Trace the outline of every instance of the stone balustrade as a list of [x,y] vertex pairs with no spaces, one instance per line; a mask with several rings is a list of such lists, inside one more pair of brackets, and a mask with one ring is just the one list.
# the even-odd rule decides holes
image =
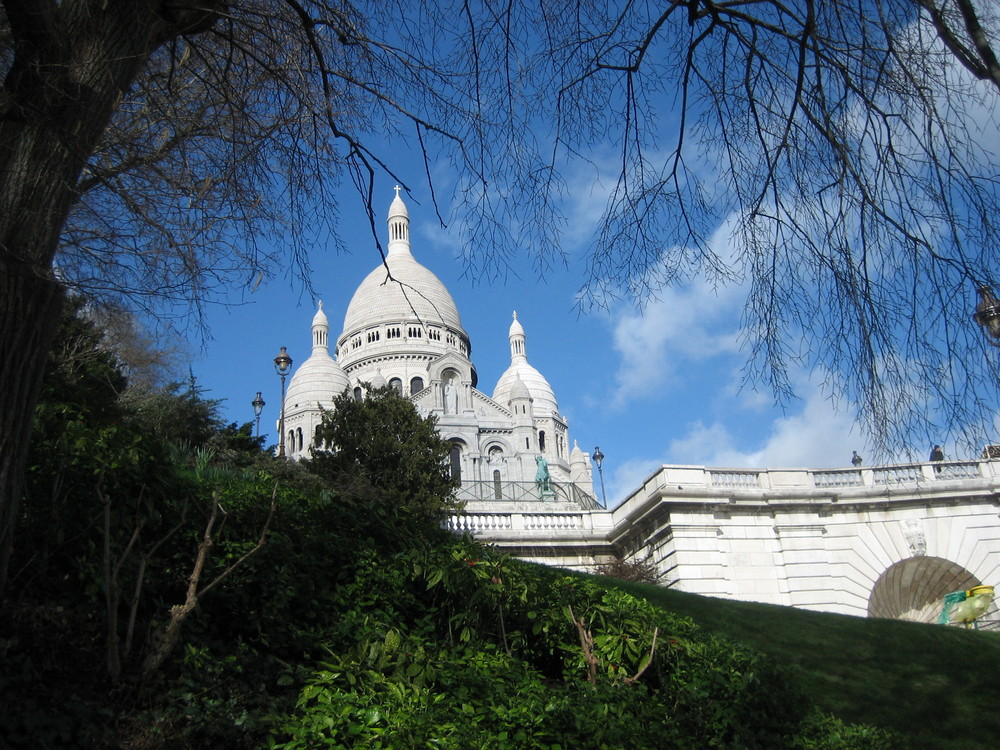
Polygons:
[[612,511],[601,508],[592,497],[578,491],[573,485],[553,482],[549,491],[542,493],[534,482],[465,482],[456,497],[467,503],[466,512],[451,517],[446,525],[454,531],[471,533],[487,540],[548,538],[554,533],[596,539],[616,529],[649,502],[719,502],[733,499],[742,501],[824,503],[871,498],[883,502],[915,493],[926,494],[949,489],[954,482],[967,490],[969,483],[1000,489],[1000,461],[992,460],[913,463],[829,469],[767,469],[755,470],[675,465],[662,465]]
[[532,486],[500,488],[499,496],[519,501],[497,500],[489,482],[471,489],[466,511],[451,518],[447,527],[494,544],[519,558],[589,571],[614,556],[652,563],[667,583],[692,593],[795,606],[853,615],[925,619],[934,615],[938,600],[953,588],[1000,582],[1000,460],[928,462],[821,469],[751,469],[661,465],[612,510],[572,502],[567,491],[533,492]]
[[887,488],[925,492],[948,488],[945,483],[977,480],[988,487],[1000,483],[1000,460],[972,460],[895,464],[878,466],[823,469],[767,469],[755,470],[689,466],[662,466],[653,473],[615,509],[616,516],[622,508],[644,501],[654,495],[692,495],[700,497],[797,498],[804,500],[829,500],[832,496],[861,497],[872,492],[884,493]]

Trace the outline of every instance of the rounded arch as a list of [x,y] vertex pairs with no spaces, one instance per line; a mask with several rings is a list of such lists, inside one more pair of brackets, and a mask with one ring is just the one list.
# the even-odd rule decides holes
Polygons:
[[974,575],[956,563],[943,558],[928,556],[907,558],[890,566],[875,582],[868,603],[868,616],[926,623],[935,623],[941,611],[945,595],[952,592],[969,589],[982,583]]
[[483,455],[487,456],[497,448],[506,456],[511,456],[513,453],[513,445],[510,441],[494,436],[490,435],[487,439],[483,440],[480,444]]
[[460,482],[462,479],[462,465],[463,455],[466,450],[466,446],[465,442],[459,439],[451,439],[450,442],[449,462],[452,479]]
[[422,377],[417,376],[410,379],[410,397],[415,395],[424,389],[424,381]]

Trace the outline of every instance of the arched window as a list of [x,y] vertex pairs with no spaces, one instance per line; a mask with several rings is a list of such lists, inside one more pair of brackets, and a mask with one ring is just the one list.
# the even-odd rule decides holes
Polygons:
[[539,435],[539,452],[545,452],[546,445],[545,438],[545,432],[540,430]]
[[461,447],[456,443],[452,443],[450,454],[450,463],[451,477],[456,481],[461,481]]
[[353,393],[355,401],[360,402],[363,400],[363,392],[361,387],[355,387]]
[[501,472],[498,470],[493,470],[494,499],[498,501],[502,499],[502,493]]
[[424,389],[424,382],[422,378],[418,377],[413,377],[410,382],[410,396],[415,395]]
[[395,390],[397,394],[402,395],[402,382],[400,378],[392,378],[389,382],[389,386]]
[[320,431],[322,426],[321,424],[316,426],[313,437],[313,444],[316,449],[322,449],[324,441],[320,437]]
[[304,447],[303,436],[303,432],[300,426],[297,430],[298,451],[302,451]]

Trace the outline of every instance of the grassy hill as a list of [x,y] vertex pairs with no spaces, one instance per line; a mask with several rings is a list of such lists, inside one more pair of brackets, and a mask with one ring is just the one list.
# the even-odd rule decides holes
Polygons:
[[1000,747],[1000,632],[972,631],[959,628],[819,613],[787,607],[729,601],[645,585],[620,584],[626,588],[675,613],[691,618],[704,628],[767,654],[786,666],[797,687],[821,707],[845,720],[891,728],[908,735],[915,750],[961,750]]

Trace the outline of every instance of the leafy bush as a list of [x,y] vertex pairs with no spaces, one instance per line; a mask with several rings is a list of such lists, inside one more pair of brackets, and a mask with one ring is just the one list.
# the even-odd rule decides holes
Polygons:
[[[604,588],[591,579],[522,563],[466,540],[453,543],[450,556],[435,548],[377,561],[378,573],[358,571],[365,589],[394,604],[388,615],[376,615],[371,600],[360,596],[355,632],[365,634],[335,659],[326,659],[300,693],[296,711],[286,716],[272,746],[280,749],[369,747],[516,748],[796,748],[838,748],[844,725],[806,716],[804,701],[789,690],[778,669],[760,655],[699,633],[696,626],[621,591]],[[893,747],[889,738],[872,730],[873,750]],[[864,728],[846,727],[855,739],[869,736]],[[407,618],[405,611],[423,614],[419,619]]]

